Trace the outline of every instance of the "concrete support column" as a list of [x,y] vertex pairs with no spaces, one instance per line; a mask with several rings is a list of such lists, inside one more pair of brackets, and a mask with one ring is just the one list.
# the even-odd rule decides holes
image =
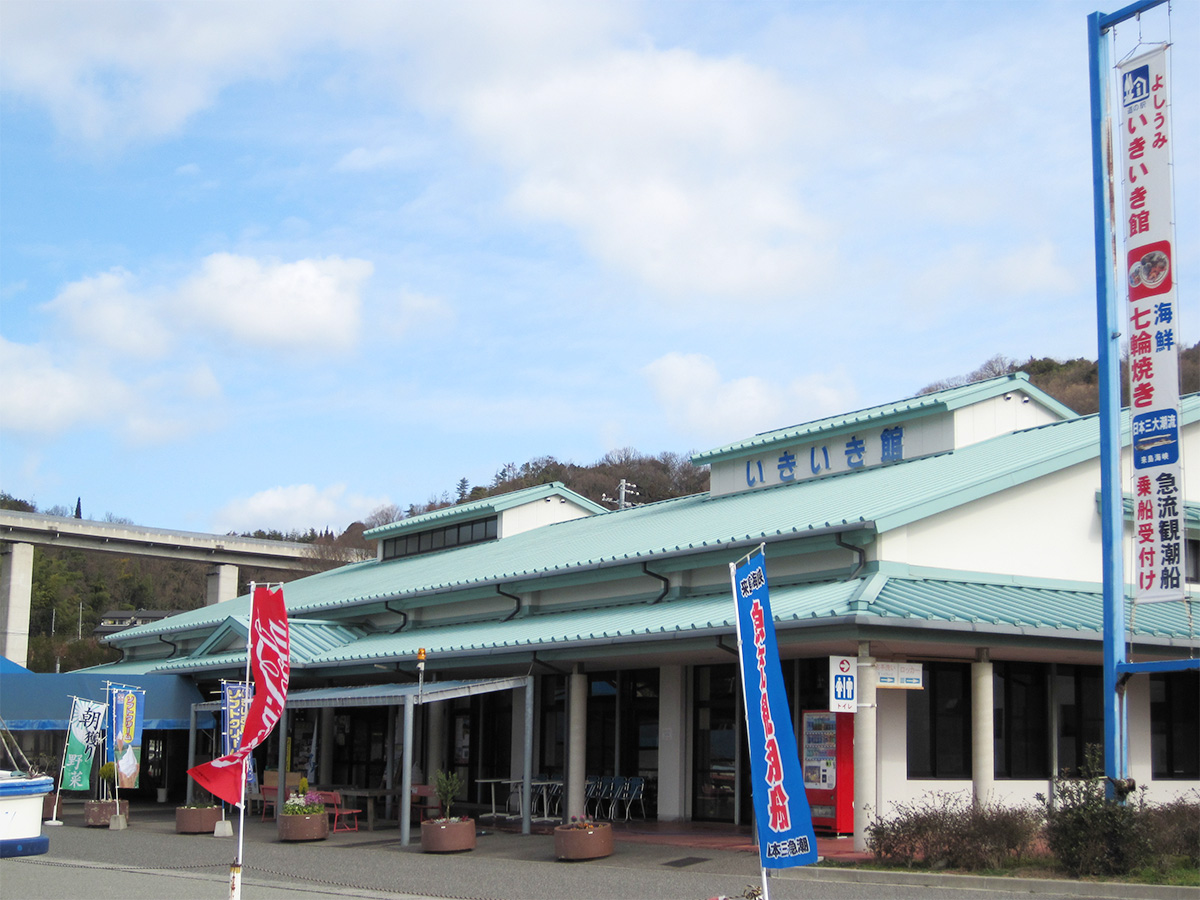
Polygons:
[[335,710],[331,707],[319,708],[319,717],[316,726],[318,730],[318,750],[317,779],[319,784],[328,785],[333,782],[333,767],[335,746]]
[[206,605],[211,606],[224,601],[236,598],[238,594],[238,566],[228,564],[218,564],[211,567],[207,575]]
[[676,665],[660,667],[659,682],[658,815],[659,821],[678,821],[686,819],[687,717],[684,667]]
[[980,649],[977,654],[977,661],[971,665],[972,714],[972,773],[974,801],[978,804],[986,803],[991,799],[994,787],[994,726],[993,667],[987,649]]
[[877,716],[877,672],[868,641],[859,642],[857,667],[858,710],[855,715],[854,728],[854,849],[861,852],[867,850],[867,828],[872,819],[879,814],[877,785],[878,773]]
[[26,543],[5,543],[0,546],[0,654],[23,667],[27,664],[33,569],[33,545]]
[[566,792],[566,801],[563,817],[567,821],[573,816],[585,816],[586,762],[586,733],[588,677],[577,668],[568,678],[568,742]]

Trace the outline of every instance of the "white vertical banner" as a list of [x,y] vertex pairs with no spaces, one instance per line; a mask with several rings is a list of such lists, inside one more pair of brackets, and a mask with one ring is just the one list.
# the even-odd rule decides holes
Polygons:
[[1185,579],[1178,350],[1179,325],[1175,265],[1168,50],[1164,44],[1120,64],[1122,124],[1119,130],[1124,193],[1117,225],[1124,235],[1128,297],[1129,368],[1132,441],[1133,550],[1133,597],[1135,602],[1183,600]]

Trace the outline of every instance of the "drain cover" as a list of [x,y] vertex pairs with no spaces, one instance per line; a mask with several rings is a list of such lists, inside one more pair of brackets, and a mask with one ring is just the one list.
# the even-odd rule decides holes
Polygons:
[[681,868],[709,861],[709,858],[695,857],[686,857],[662,863],[665,866]]

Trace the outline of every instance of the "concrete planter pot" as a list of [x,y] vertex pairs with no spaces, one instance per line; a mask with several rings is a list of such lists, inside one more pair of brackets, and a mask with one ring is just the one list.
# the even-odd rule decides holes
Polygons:
[[129,800],[120,800],[118,810],[118,801],[110,800],[89,800],[84,802],[85,823],[86,827],[110,827],[110,822],[113,816],[122,815],[128,823],[129,805]]
[[444,853],[471,850],[476,846],[475,820],[468,818],[457,821],[443,820],[426,820],[421,823],[421,845],[424,852]]
[[555,855],[558,860],[583,860],[607,857],[613,853],[613,829],[609,823],[595,823],[585,827],[556,826],[554,830]]
[[176,834],[192,834],[199,833],[212,834],[217,824],[221,819],[221,807],[217,806],[210,807],[176,807]]
[[280,815],[278,821],[278,836],[281,841],[313,841],[326,839],[329,831],[328,816],[324,813],[303,815]]

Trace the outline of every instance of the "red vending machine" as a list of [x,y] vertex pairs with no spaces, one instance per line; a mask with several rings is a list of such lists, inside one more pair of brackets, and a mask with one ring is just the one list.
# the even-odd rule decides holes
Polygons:
[[853,798],[854,794],[853,732],[854,728],[854,714],[823,711],[804,711],[802,725],[802,765],[807,796],[815,830],[838,834],[851,834],[854,828]]

